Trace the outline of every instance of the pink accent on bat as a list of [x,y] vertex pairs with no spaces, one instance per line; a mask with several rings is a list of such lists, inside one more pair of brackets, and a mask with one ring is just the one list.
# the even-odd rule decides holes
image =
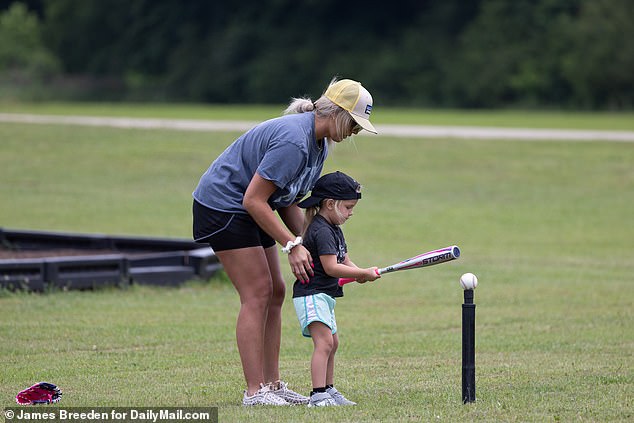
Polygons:
[[428,252],[412,257],[400,262],[399,264],[409,262],[417,259],[424,256],[437,253],[451,251],[453,250],[453,247],[447,247],[445,248]]
[[[454,255],[454,249],[458,248],[455,246],[451,246],[440,249],[431,251],[409,258],[398,263],[381,269],[375,270],[379,276],[381,273],[399,270],[405,270],[422,267],[421,261],[423,258],[436,256],[442,253],[451,253],[451,258],[445,258],[430,264],[430,265],[442,263],[453,260],[459,257],[459,250]],[[348,283],[356,281],[354,278],[341,278],[338,283],[340,287]],[[410,265],[403,266],[401,265],[412,262]],[[399,266],[396,270],[392,268]]]
[[[357,280],[354,278],[340,278],[338,282],[339,286],[342,286],[348,283],[354,282]],[[379,269],[375,269],[375,272],[377,276],[380,276],[381,274]]]
[[354,278],[340,278],[338,282],[339,286],[342,286],[349,283],[354,282],[357,280]]
[[[400,264],[407,263],[414,260],[417,261],[408,266],[404,266],[399,269],[400,270],[408,270],[408,269],[421,267],[420,264],[420,260],[416,260],[416,259],[420,259],[427,256],[434,256],[439,253],[446,252],[450,252],[451,248],[447,249],[447,248],[439,250],[438,250],[419,255],[411,259],[409,259],[399,263]],[[453,260],[453,256],[452,254],[452,258],[437,262],[440,263],[446,261],[448,261]]]

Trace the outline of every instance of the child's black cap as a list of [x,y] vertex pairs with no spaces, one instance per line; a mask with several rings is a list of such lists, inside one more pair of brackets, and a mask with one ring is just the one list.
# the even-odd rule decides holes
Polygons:
[[325,199],[344,200],[353,200],[362,198],[360,193],[361,185],[351,177],[337,170],[336,172],[327,174],[320,177],[313,188],[310,196],[299,203],[298,206],[302,208],[310,208],[319,205],[321,201]]

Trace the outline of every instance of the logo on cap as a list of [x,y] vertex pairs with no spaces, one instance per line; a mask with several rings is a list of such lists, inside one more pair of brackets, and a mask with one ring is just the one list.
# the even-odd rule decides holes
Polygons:
[[365,114],[370,115],[372,110],[372,106],[371,104],[367,104],[365,110]]

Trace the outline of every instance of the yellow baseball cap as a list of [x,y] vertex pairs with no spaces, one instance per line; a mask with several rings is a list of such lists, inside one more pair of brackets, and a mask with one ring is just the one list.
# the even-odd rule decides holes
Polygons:
[[372,109],[373,99],[369,92],[358,82],[348,79],[344,79],[334,83],[329,86],[324,95],[331,101],[350,113],[351,117],[364,129],[370,132],[377,134],[378,133],[369,120]]

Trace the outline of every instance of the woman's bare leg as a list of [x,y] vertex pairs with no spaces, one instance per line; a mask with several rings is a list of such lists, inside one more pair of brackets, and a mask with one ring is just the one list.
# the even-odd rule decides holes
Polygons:
[[[219,251],[215,253],[222,264],[224,269],[240,296],[241,305],[237,320],[236,331],[237,343],[247,387],[247,394],[252,395],[260,388],[260,384],[265,382],[264,372],[265,342],[265,333],[271,301],[273,297],[273,284],[266,255],[263,247],[251,247],[232,250]],[[279,335],[277,348],[279,356]]]
[[265,252],[272,279],[272,296],[269,304],[267,318],[265,328],[263,366],[264,378],[265,382],[274,382],[280,380],[279,363],[279,359],[281,339],[282,315],[282,307],[285,297],[285,283],[281,271],[279,258],[276,245],[265,250]]

